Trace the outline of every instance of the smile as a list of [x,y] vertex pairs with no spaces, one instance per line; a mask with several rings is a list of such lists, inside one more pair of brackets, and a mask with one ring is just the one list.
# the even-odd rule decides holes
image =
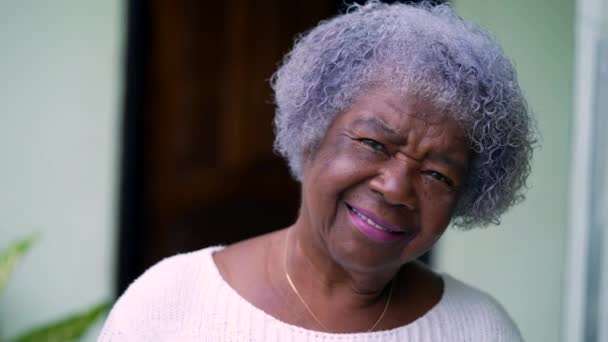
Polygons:
[[402,231],[391,230],[391,229],[382,226],[377,223],[359,211],[352,207],[351,206],[351,210],[369,224],[378,229],[386,232],[395,233],[402,233]]
[[389,227],[385,224],[378,222],[362,212],[359,208],[359,210],[349,205],[346,205],[349,210],[351,221],[360,232],[367,237],[373,240],[383,242],[391,241],[403,238],[405,235],[403,230],[391,227]]

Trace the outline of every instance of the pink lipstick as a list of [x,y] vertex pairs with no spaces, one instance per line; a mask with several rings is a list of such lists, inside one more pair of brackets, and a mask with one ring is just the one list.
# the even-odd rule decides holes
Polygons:
[[405,232],[403,229],[387,223],[379,218],[374,216],[367,212],[349,205],[346,205],[348,209],[350,219],[354,226],[364,235],[372,240],[380,242],[389,242],[404,238]]

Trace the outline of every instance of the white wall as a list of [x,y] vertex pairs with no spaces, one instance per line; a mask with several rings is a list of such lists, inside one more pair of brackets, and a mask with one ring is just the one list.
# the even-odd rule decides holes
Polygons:
[[522,86],[536,115],[542,136],[542,148],[535,153],[527,200],[506,214],[501,226],[467,232],[450,231],[441,241],[437,250],[438,267],[489,292],[501,301],[517,323],[527,342],[559,341],[565,255],[565,242],[568,218],[568,191],[571,143],[571,129],[573,101],[573,72],[575,0],[483,0],[454,0],[455,5],[462,15],[491,30],[502,44],[506,52],[514,59]]
[[114,0],[57,0],[51,1],[17,0],[0,0],[0,248],[33,232],[42,232],[42,238],[14,274],[5,292],[0,294],[0,338],[12,336],[34,325],[62,317],[112,297],[114,266],[119,124],[119,110],[122,97],[122,54],[124,29],[122,1]]

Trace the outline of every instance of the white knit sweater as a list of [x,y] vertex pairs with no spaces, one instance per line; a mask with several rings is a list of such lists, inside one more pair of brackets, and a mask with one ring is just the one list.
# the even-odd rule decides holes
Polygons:
[[114,306],[97,341],[253,341],[268,342],[313,341],[355,342],[404,341],[428,342],[447,341],[486,341],[491,342],[522,341],[517,328],[502,307],[490,296],[444,274],[444,292],[440,301],[422,317],[407,325],[386,331],[340,334],[318,332],[291,325],[274,318],[246,301],[222,279],[211,255],[219,246],[168,258],[153,266],[131,285]]

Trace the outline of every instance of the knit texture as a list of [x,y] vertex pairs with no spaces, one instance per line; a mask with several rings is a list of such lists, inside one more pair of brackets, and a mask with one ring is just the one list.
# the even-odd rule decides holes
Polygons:
[[522,340],[517,328],[499,303],[490,296],[443,273],[444,292],[439,302],[423,316],[410,324],[389,330],[373,332],[336,334],[313,331],[285,323],[260,310],[244,299],[223,280],[212,258],[212,253],[222,247],[212,247],[193,252],[179,255],[165,259],[149,269],[131,285],[115,304],[97,341],[258,341],[262,342],[319,341],[361,342],[396,341],[436,342],[441,341],[467,341],[510,342]]

